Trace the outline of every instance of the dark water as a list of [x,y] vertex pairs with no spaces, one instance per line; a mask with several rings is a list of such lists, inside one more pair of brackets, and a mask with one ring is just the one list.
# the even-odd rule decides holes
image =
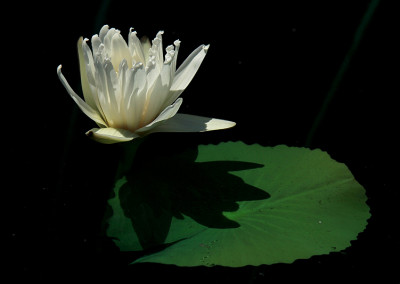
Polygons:
[[[398,255],[400,251],[399,235],[395,230],[398,225],[397,146],[397,105],[394,99],[399,95],[397,46],[394,41],[398,36],[397,15],[390,1],[381,1],[353,52],[314,134],[309,136],[313,124],[351,47],[370,1],[337,2],[333,1],[303,4],[293,1],[263,6],[244,3],[216,8],[212,3],[154,5],[150,3],[139,5],[132,1],[111,1],[103,15],[95,20],[101,5],[96,2],[84,5],[78,1],[69,1],[46,7],[35,4],[24,5],[24,14],[18,6],[10,9],[19,21],[11,30],[3,33],[3,38],[12,37],[6,47],[7,75],[4,86],[11,86],[14,91],[5,91],[4,139],[8,142],[4,149],[3,205],[5,203],[6,237],[4,245],[9,251],[6,269],[15,278],[50,280],[54,282],[86,280],[89,284],[104,279],[116,283],[144,278],[146,282],[175,281],[185,283],[291,283],[295,281],[307,281],[311,283],[369,283],[375,277],[377,283],[400,283]],[[118,147],[96,144],[86,138],[84,132],[95,126],[75,106],[56,77],[56,67],[62,63],[64,74],[75,89],[79,90],[79,79],[76,43],[79,36],[91,38],[96,22],[118,28],[125,37],[130,27],[134,27],[140,35],[154,36],[158,30],[163,29],[165,46],[179,38],[182,42],[178,62],[183,60],[197,45],[211,43],[209,52],[198,73],[183,95],[182,112],[228,119],[238,122],[233,130],[198,134],[159,134],[159,138],[170,144],[176,139],[183,143],[217,143],[221,141],[238,140],[270,146],[281,144],[303,147],[309,139],[313,148],[320,148],[329,152],[334,159],[346,163],[356,178],[366,188],[372,215],[366,230],[352,246],[343,252],[297,261],[293,264],[238,268],[214,267],[183,268],[155,264],[127,265],[135,256],[118,252],[110,241],[101,237],[101,223],[118,159]]]

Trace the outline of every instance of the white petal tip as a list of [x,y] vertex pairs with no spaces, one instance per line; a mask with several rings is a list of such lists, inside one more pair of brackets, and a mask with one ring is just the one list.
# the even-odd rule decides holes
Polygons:
[[203,50],[207,52],[210,46],[210,44],[206,45],[203,45]]
[[237,124],[234,122],[226,120],[216,119],[212,118],[211,120],[206,123],[206,130],[204,131],[210,131],[217,130],[228,129],[233,127]]

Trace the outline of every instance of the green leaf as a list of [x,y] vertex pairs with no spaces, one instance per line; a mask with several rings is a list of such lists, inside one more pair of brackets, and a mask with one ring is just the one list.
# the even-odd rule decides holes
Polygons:
[[107,233],[123,251],[149,250],[149,254],[136,260],[136,262],[153,262],[183,266],[220,265],[233,267],[279,263],[290,263],[295,260],[345,249],[365,227],[370,216],[364,189],[354,178],[346,166],[333,160],[324,151],[283,146],[265,147],[258,145],[247,145],[241,142],[229,142],[216,145],[201,145],[196,149],[169,151],[161,148],[157,152],[153,144],[140,150],[131,174],[117,183],[114,191],[116,196],[108,201],[114,213],[108,221],[109,225]]

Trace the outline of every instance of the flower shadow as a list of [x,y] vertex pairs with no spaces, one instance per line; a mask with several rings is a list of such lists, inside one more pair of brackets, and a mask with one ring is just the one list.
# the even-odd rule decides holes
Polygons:
[[260,200],[269,198],[269,194],[258,188],[247,184],[240,178],[229,172],[259,168],[264,165],[254,163],[233,161],[195,162],[198,153],[196,144],[184,149],[178,145],[173,146],[154,141],[148,140],[140,146],[132,167],[126,176],[127,181],[121,188],[119,193],[120,203],[125,216],[129,218],[141,244],[144,249],[155,247],[163,244],[168,234],[171,224],[172,218],[183,219],[186,215],[203,226],[222,229],[239,227],[241,224],[227,218],[223,213],[236,211],[240,208],[237,202],[242,201]]

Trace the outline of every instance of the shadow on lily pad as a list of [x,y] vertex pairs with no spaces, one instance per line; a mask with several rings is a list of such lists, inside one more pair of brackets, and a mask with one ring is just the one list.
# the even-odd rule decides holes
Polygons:
[[364,230],[370,215],[364,188],[356,180],[347,166],[334,160],[325,151],[285,146],[266,147],[256,144],[248,145],[241,142],[226,142],[215,145],[186,145],[179,139],[171,141],[153,138],[140,145],[133,167],[126,176],[118,180],[114,188],[114,196],[108,200],[112,213],[107,220],[107,235],[122,252],[136,252],[134,263],[151,262],[182,266],[219,265],[233,267],[280,263],[290,263],[297,259],[303,259],[345,249]]
[[264,165],[254,163],[235,161],[195,162],[198,153],[197,146],[181,148],[176,146],[163,145],[149,139],[139,147],[133,166],[126,176],[126,181],[119,190],[120,205],[125,216],[129,218],[142,248],[146,249],[164,244],[170,229],[172,218],[180,220],[189,217],[201,225],[210,228],[226,229],[240,227],[239,223],[224,216],[223,212],[232,212],[239,209],[238,201],[262,200],[270,197],[268,193],[256,187],[247,184],[240,178],[229,172],[260,168]]

